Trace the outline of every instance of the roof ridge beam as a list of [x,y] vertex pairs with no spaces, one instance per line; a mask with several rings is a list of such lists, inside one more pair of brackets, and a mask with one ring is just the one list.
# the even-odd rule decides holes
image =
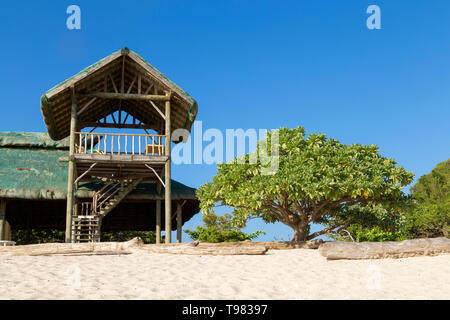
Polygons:
[[167,95],[155,95],[143,94],[121,93],[101,92],[98,92],[94,93],[84,93],[86,94],[81,93],[77,94],[78,96],[83,97],[94,97],[106,99],[112,99],[133,100],[141,100],[164,101],[169,101],[171,97]]

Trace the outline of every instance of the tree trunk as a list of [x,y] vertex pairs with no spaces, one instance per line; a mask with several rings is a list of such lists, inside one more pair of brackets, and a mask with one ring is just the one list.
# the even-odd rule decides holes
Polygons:
[[304,225],[300,223],[301,224],[293,225],[291,227],[294,231],[294,236],[292,240],[292,242],[303,242],[309,240],[307,239],[308,233],[308,225]]

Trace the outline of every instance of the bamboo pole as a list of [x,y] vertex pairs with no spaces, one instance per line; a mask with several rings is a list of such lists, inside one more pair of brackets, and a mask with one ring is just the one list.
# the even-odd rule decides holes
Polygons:
[[0,240],[6,240],[6,200],[2,200],[4,199],[0,200]]
[[72,87],[72,108],[71,112],[70,135],[69,162],[68,167],[68,188],[67,197],[66,220],[66,227],[65,242],[67,243],[72,242],[72,237],[71,233],[72,229],[72,218],[74,202],[74,193],[73,189],[74,185],[75,163],[73,157],[75,149],[75,133],[77,126],[77,98],[75,94],[75,89],[76,88]]
[[143,100],[164,101],[168,101],[168,95],[149,95],[145,94],[118,93],[100,92],[96,92],[98,93],[94,93],[80,94],[80,96],[87,97],[94,97],[106,99],[112,99],[133,100]]
[[159,200],[156,200],[156,243],[159,244],[161,243],[161,200],[157,199]]
[[182,241],[182,207],[181,203],[178,203],[177,206],[177,212],[176,210],[177,216],[177,243],[181,243]]
[[165,164],[165,243],[171,243],[171,161],[170,157],[171,153],[171,147],[170,143],[171,139],[171,113],[170,106],[171,108],[170,99],[171,94],[168,92],[165,93],[168,98],[165,103],[165,117],[166,115],[165,124],[165,131],[166,139],[165,150],[165,154],[168,158]]

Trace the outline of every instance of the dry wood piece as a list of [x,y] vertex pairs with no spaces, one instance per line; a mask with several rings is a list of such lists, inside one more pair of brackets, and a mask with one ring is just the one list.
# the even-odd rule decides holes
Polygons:
[[328,259],[368,259],[391,258],[400,258],[427,255],[436,255],[446,253],[450,253],[450,239],[443,237],[438,238],[428,239],[417,239],[394,242],[364,242],[360,243],[344,242],[326,242],[319,247],[319,253]]
[[155,244],[145,245],[135,252],[158,253],[178,254],[195,255],[261,255],[266,253],[268,249],[264,246],[259,245],[257,246],[234,246],[205,243],[200,243],[192,242],[194,243],[166,245],[168,244]]
[[143,253],[161,253],[176,254],[199,255],[257,255],[264,254],[268,250],[265,246],[259,245],[235,246],[231,245],[202,243],[195,241],[191,243],[179,244],[159,244],[143,245],[142,239],[138,237],[126,242],[111,242],[89,243],[53,243],[7,247],[0,248],[0,255],[27,256],[33,256],[59,254],[72,254],[95,253],[120,254]]
[[133,253],[143,245],[143,241],[138,237],[126,242],[111,242],[89,243],[52,243],[29,245],[5,247],[0,247],[0,255],[27,256],[33,256],[57,254],[70,254],[93,253],[125,254]]
[[275,250],[298,249],[317,249],[323,242],[323,240],[319,239],[317,240],[309,241],[293,243],[294,242],[256,242],[250,241],[234,242],[212,243],[198,242],[199,247],[249,247],[247,246],[254,247],[258,247],[263,246],[270,250]]
[[323,240],[319,239],[315,240],[300,242],[297,243],[293,242],[255,242],[256,244],[260,243],[265,245],[268,249],[275,250],[297,249],[318,249],[323,242]]

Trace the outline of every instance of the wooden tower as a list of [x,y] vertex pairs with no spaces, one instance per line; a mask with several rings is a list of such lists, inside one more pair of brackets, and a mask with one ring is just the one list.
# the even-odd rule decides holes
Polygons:
[[[171,225],[172,209],[171,186],[171,150],[172,132],[176,129],[184,129],[189,131],[197,113],[197,104],[195,100],[134,52],[125,48],[101,60],[48,91],[41,97],[41,108],[49,135],[52,139],[57,140],[70,136],[70,147],[68,163],[67,207],[66,216],[66,242],[99,241],[102,219],[112,210],[141,182],[156,182],[161,197],[156,204],[156,220],[157,242],[161,242],[161,201],[164,200],[165,242],[171,243]],[[80,203],[77,198],[77,188],[81,181],[101,182],[102,186],[93,196],[92,201]],[[177,222],[177,240],[181,241],[181,202],[176,207]],[[99,133],[98,129],[104,128],[115,129],[124,129],[125,133]],[[128,129],[143,129],[143,134],[128,133]]]

